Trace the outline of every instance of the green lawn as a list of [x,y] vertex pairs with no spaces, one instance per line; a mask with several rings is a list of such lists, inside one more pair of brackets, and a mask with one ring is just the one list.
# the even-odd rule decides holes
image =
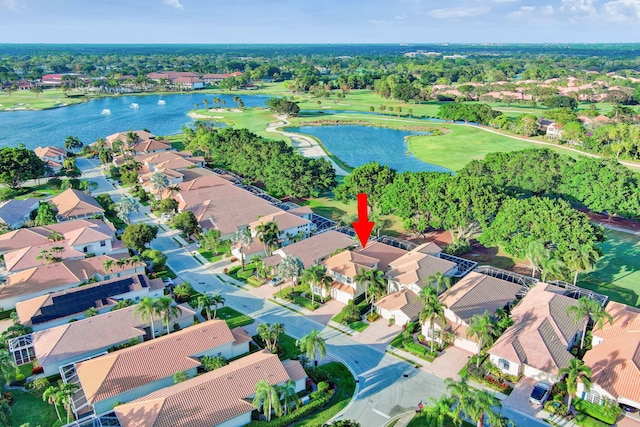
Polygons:
[[278,133],[270,132],[265,132],[268,125],[277,121],[272,112],[262,108],[248,108],[241,112],[221,111],[216,111],[210,112],[206,109],[200,110],[194,110],[194,113],[211,117],[212,121],[223,122],[230,126],[237,128],[245,128],[256,134],[269,139],[276,139],[286,141],[290,139]]
[[13,109],[38,110],[59,107],[65,105],[79,104],[87,99],[83,98],[67,98],[63,93],[61,89],[47,89],[37,95],[29,90],[21,91],[17,91],[10,94],[6,92],[0,91],[0,110]]
[[611,300],[635,306],[640,308],[640,289],[638,285],[640,281],[640,237],[627,233],[611,230],[605,230],[606,241],[600,245],[605,255],[596,263],[596,270],[588,274],[579,276],[578,285],[609,296]]
[[203,248],[197,249],[200,254],[210,262],[213,263],[218,261],[221,260],[224,255],[224,252],[216,254]]
[[[281,349],[279,356],[280,360],[296,359],[302,353],[296,344],[297,340],[290,336],[286,334],[280,334],[280,337],[278,343]],[[254,335],[253,338],[257,343],[264,347],[264,344],[259,335]]]
[[222,307],[217,310],[217,318],[225,320],[230,329],[247,325],[252,324],[255,320],[252,318],[233,309],[229,307]]
[[414,136],[409,138],[408,148],[416,157],[428,163],[439,165],[455,171],[459,170],[472,160],[479,160],[484,158],[488,153],[514,151],[530,148],[550,148],[564,154],[578,156],[578,154],[556,146],[545,146],[531,142],[523,141],[492,133],[474,127],[461,125],[446,125],[450,132],[440,136]]
[[305,419],[293,424],[293,426],[302,426],[309,427],[322,425],[346,407],[350,401],[355,391],[355,382],[353,376],[343,364],[335,362],[331,362],[324,365],[320,365],[316,369],[327,373],[331,381],[337,384],[337,391],[330,401],[328,406],[323,410],[313,414]]
[[365,330],[369,325],[370,324],[363,321],[357,321],[349,324],[348,325],[350,328],[358,332],[361,332]]
[[[11,408],[12,412],[10,417],[11,425],[16,427],[26,423],[33,427],[39,426],[44,427],[52,426],[58,419],[55,410],[53,406],[45,402],[39,397],[33,394],[17,390],[8,390],[13,394],[15,401]],[[61,415],[65,414],[64,409],[60,408]]]

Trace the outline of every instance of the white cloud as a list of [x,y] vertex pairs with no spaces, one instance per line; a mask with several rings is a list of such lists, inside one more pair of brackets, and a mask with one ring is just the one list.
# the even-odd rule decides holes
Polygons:
[[489,12],[491,8],[487,6],[482,6],[478,7],[462,7],[444,8],[432,10],[426,14],[435,18],[446,19],[453,19],[460,18],[473,17],[485,14]]
[[514,3],[520,1],[518,0],[493,0],[494,3]]
[[541,6],[528,6],[521,6],[519,9],[508,14],[507,17],[513,19],[520,19],[524,18],[529,19],[537,19],[550,17],[554,14],[554,10],[553,6],[549,5]]
[[163,0],[164,4],[175,8],[178,9],[184,9],[184,7],[180,0]]
[[640,2],[637,0],[613,0],[604,4],[601,11],[604,18],[610,21],[620,22],[630,20],[640,20]]
[[406,14],[405,15],[401,15],[395,16],[395,19],[398,20],[405,20],[409,17]]
[[16,11],[18,7],[17,4],[16,0],[0,0],[0,10],[4,9],[12,11]]
[[597,15],[596,9],[594,5],[594,0],[562,0],[562,4],[560,8],[561,11],[569,13],[574,16],[579,15],[588,15],[593,16]]

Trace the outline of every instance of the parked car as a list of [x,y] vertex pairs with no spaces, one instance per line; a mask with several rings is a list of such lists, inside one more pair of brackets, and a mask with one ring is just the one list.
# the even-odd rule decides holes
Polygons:
[[537,405],[543,405],[549,397],[551,389],[550,385],[543,382],[538,382],[534,387],[532,391],[530,396],[529,401],[530,402]]
[[174,285],[173,280],[170,278],[165,278],[163,281],[165,287],[169,287]]
[[619,404],[620,407],[623,411],[633,413],[637,412],[638,410],[637,408],[627,405],[623,404]]
[[268,283],[269,286],[274,286],[274,287],[282,283],[283,283],[284,280],[278,276],[276,276],[272,278]]

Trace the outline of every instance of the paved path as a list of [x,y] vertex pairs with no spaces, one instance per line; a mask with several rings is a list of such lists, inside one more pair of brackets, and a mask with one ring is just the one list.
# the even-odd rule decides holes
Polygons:
[[278,130],[279,128],[290,124],[290,122],[286,120],[286,116],[275,116],[280,120],[277,122],[269,124],[265,131],[277,133],[291,138],[295,147],[300,151],[303,156],[313,158],[323,157],[331,163],[335,170],[337,175],[346,176],[350,174],[335,163],[333,159],[330,158],[323,148],[311,137],[295,133]]

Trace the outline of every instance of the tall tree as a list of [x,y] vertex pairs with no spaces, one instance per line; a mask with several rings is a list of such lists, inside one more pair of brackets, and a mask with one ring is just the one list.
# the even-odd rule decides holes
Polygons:
[[295,285],[298,279],[301,275],[304,268],[304,264],[298,257],[287,255],[284,259],[283,258],[278,266],[278,272],[279,276],[283,279],[292,279],[292,286],[296,286]]
[[4,377],[6,385],[10,384],[11,380],[13,380],[18,372],[17,367],[11,355],[8,351],[4,349],[0,349],[0,373]]
[[0,149],[0,183],[4,184],[15,190],[20,187],[25,180],[41,178],[45,176],[45,163],[40,159],[36,155],[33,151],[21,147],[15,148],[4,147]]
[[199,242],[201,247],[216,254],[217,254],[222,241],[221,238],[221,234],[218,229],[210,228],[205,233],[201,234]]
[[542,241],[533,241],[528,244],[526,252],[526,257],[529,261],[531,266],[532,272],[532,277],[535,277],[536,272],[551,256],[551,254]]
[[199,233],[200,229],[200,226],[197,219],[192,211],[185,210],[174,217],[173,221],[173,225],[180,230],[187,236]]
[[437,295],[451,287],[451,277],[447,276],[440,272],[437,272],[432,275],[428,276],[424,278],[424,282],[428,284],[429,287],[433,287],[435,290]]
[[576,358],[569,359],[569,366],[559,369],[559,374],[565,376],[564,381],[567,387],[567,393],[569,398],[567,408],[567,415],[570,411],[572,402],[574,396],[577,391],[577,387],[578,381],[582,382],[586,390],[589,391],[591,387],[591,383],[590,381],[592,372],[590,368],[585,365],[583,361]]
[[157,313],[156,308],[156,304],[154,299],[150,297],[143,297],[140,301],[135,307],[135,313],[140,317],[143,322],[150,322],[150,327],[152,339],[155,339],[154,317]]
[[130,215],[135,212],[139,211],[138,205],[132,198],[127,196],[123,196],[119,201],[114,204],[114,209],[118,218],[127,224],[130,224]]
[[[384,272],[377,269],[367,269],[361,268],[359,272],[356,275],[354,279],[357,285],[361,286],[363,288],[365,295],[365,300],[370,302],[370,298],[369,292],[372,288],[375,289],[382,288],[386,290],[386,285],[387,283],[384,277]],[[372,304],[374,302],[371,300]]]
[[42,397],[43,401],[53,405],[54,407],[59,421],[62,422],[62,418],[59,411],[58,406],[60,403],[60,395],[59,393],[60,389],[56,386],[51,385],[43,393]]
[[568,268],[575,272],[573,284],[576,285],[579,272],[592,270],[600,256],[599,251],[591,245],[587,244],[583,244],[576,249],[572,249],[565,253],[564,258],[566,264]]
[[335,189],[335,196],[337,199],[345,202],[357,197],[357,194],[364,193],[368,194],[368,200],[371,205],[375,205],[380,199],[384,191],[385,187],[392,184],[396,176],[396,171],[388,166],[381,165],[376,162],[371,162],[367,164],[356,168],[344,180],[344,182]]
[[62,403],[66,411],[67,415],[67,424],[70,422],[72,406],[72,402],[77,389],[79,388],[79,384],[69,383],[62,383],[59,387],[59,391],[58,393],[60,402]]
[[167,188],[168,188],[170,184],[169,179],[164,173],[160,172],[156,172],[151,175],[151,181],[152,187],[156,194],[156,198],[161,197],[162,192]]
[[280,232],[277,222],[270,221],[265,223],[261,223],[255,227],[255,231],[258,238],[260,242],[264,244],[265,253],[270,257],[272,248],[278,244],[278,239]]
[[67,136],[65,140],[63,145],[66,150],[75,152],[76,151],[82,148],[84,144],[80,140],[78,137],[69,135],[71,136]]
[[231,236],[231,240],[234,244],[238,246],[240,255],[239,257],[241,262],[242,267],[242,271],[244,271],[245,263],[245,259],[244,250],[248,248],[252,244],[253,240],[246,230],[239,230]]
[[56,217],[56,213],[53,207],[47,202],[40,202],[34,222],[35,226],[42,226],[57,223]]
[[605,321],[607,321],[612,325],[614,320],[610,313],[605,310],[599,302],[588,297],[580,297],[577,305],[571,305],[567,307],[566,312],[568,316],[573,317],[573,319],[576,324],[581,321],[584,321],[583,331],[582,329],[580,348],[583,350],[587,327],[590,319],[601,328],[604,326]]
[[479,368],[481,356],[480,356],[484,349],[492,343],[496,333],[496,327],[487,310],[481,315],[479,314],[475,314],[471,317],[467,331],[467,335],[470,337],[477,337],[478,340],[479,352],[476,358],[476,366]]
[[170,325],[171,320],[176,318],[182,313],[182,309],[179,306],[175,305],[174,300],[170,297],[159,297],[154,303],[156,313],[164,322],[167,330],[167,334],[170,334],[171,330]]
[[429,286],[422,288],[418,296],[424,307],[419,316],[420,323],[423,324],[427,321],[429,321],[431,336],[431,352],[434,352],[435,332],[435,323],[436,319],[440,320],[443,331],[446,326],[446,322],[444,314],[445,305],[438,300],[438,295],[434,289]]
[[320,331],[314,329],[308,334],[302,337],[299,342],[299,347],[301,351],[305,354],[308,359],[314,360],[314,371],[317,364],[316,359],[317,354],[320,358],[324,358],[326,354],[326,344],[324,339],[321,335]]
[[292,403],[295,403],[297,408],[298,397],[297,397],[295,381],[289,380],[280,386],[278,390],[283,404],[284,410],[284,415],[287,415],[289,413]]
[[280,401],[280,397],[277,389],[264,380],[260,380],[256,385],[255,396],[252,403],[255,408],[259,410],[262,408],[263,412],[267,419],[267,421],[271,421],[272,411],[275,411],[277,417],[282,414],[282,409]]
[[301,279],[306,282],[309,283],[312,302],[312,306],[314,303],[314,297],[316,292],[315,288],[319,287],[326,276],[326,268],[322,265],[314,265],[308,267],[302,272]]
[[217,309],[219,305],[224,305],[225,299],[222,295],[208,292],[207,293],[201,294],[197,297],[197,304],[199,310],[205,309],[207,315],[207,319],[210,320],[212,319],[211,312],[211,307],[214,306],[213,319],[217,318],[216,316]]
[[146,247],[146,245],[156,238],[158,230],[158,227],[154,225],[149,225],[145,223],[128,225],[121,237],[123,244],[127,247],[134,249],[139,252],[143,252]]

